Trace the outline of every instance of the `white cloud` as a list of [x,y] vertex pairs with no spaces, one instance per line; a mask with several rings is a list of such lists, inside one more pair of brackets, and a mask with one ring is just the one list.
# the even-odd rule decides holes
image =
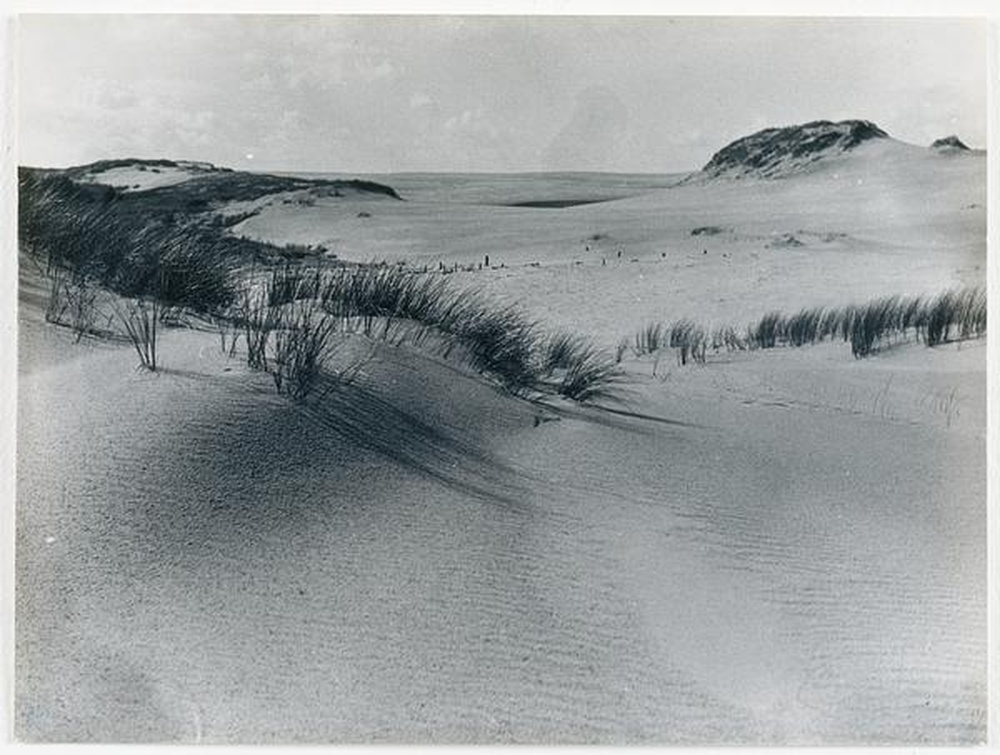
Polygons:
[[[19,29],[19,118],[21,161],[37,165],[56,165],[130,154],[240,161],[252,145],[269,145],[256,158],[263,169],[345,167],[374,171],[393,166],[402,170],[533,170],[546,165],[611,170],[681,170],[696,167],[726,143],[764,127],[835,117],[868,117],[897,137],[922,143],[954,131],[971,145],[985,142],[985,26],[968,20],[915,23],[905,20],[690,19],[669,23],[623,18],[504,18],[317,16],[82,16],[24,16]],[[590,88],[610,95],[575,102],[573,94]]]

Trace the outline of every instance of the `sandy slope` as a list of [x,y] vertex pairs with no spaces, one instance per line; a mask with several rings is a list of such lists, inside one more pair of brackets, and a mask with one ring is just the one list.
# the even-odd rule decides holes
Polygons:
[[[180,330],[164,339],[162,374],[137,373],[129,349],[62,343],[67,359],[31,358],[32,350],[66,334],[31,325],[22,326],[18,533],[18,733],[27,739],[236,741],[975,742],[984,732],[985,577],[982,347],[906,350],[862,363],[826,347],[689,369],[636,363],[631,408],[670,423],[558,406],[537,426],[535,407],[506,397],[448,365],[390,349],[368,368],[367,388],[332,395],[320,406],[304,410],[273,395],[267,380],[222,357],[212,334]],[[962,411],[951,419],[919,404],[919,388],[944,393],[956,386]],[[898,375],[887,391],[880,376]]]
[[143,191],[182,183],[198,175],[199,171],[193,171],[182,164],[175,166],[151,166],[135,164],[134,165],[113,167],[99,172],[86,174],[82,177],[83,181],[103,184],[120,188],[126,191]]

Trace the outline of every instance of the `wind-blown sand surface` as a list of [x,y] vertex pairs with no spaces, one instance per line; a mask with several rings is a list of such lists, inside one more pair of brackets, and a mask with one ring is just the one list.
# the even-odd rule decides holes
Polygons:
[[[18,530],[18,726],[21,737],[71,740],[302,741],[901,742],[975,741],[984,733],[985,596],[982,346],[911,348],[862,364],[825,348],[702,369],[674,370],[644,385],[638,407],[668,423],[569,407],[536,426],[536,410],[442,364],[388,349],[364,384],[309,411],[273,395],[266,379],[221,356],[213,335],[180,330],[164,338],[162,374],[137,373],[129,350],[82,344],[83,356],[21,372]],[[927,403],[955,389],[955,405],[936,411]]]
[[[163,337],[159,374],[138,371],[129,345],[83,339],[44,324],[32,272],[22,270],[17,536],[17,732],[28,740],[775,743],[950,743],[982,741],[986,730],[985,343],[899,346],[862,361],[841,344],[716,356],[704,367],[629,358],[630,400],[615,412],[560,403],[542,407],[506,396],[462,368],[404,348],[382,347],[360,382],[302,407],[275,394],[269,378],[221,355],[215,334],[173,329]],[[410,202],[344,200],[337,211],[278,205],[243,223],[242,231],[300,242],[343,238],[375,256],[475,261],[486,238],[499,269],[466,274],[467,281],[521,302],[551,325],[571,325],[607,346],[660,314],[743,323],[766,309],[862,301],[871,293],[918,293],[976,279],[985,259],[983,194],[967,164],[953,161],[954,185],[918,186],[889,214],[862,203],[808,198],[817,176],[747,190],[738,183],[658,190],[611,202],[556,209],[453,205],[410,188]],[[826,240],[799,232],[805,247],[766,245],[801,229],[848,234]],[[689,232],[703,224],[735,229],[704,239]]]

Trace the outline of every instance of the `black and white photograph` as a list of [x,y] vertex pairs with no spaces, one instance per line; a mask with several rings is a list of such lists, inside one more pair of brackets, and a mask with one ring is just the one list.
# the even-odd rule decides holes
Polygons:
[[325,12],[22,12],[8,18],[11,202],[3,271],[10,280],[11,465],[10,734],[19,744],[344,745],[969,746],[988,742],[989,563],[987,366],[990,88],[995,83],[996,21],[982,15],[700,15],[648,12],[554,13],[347,13]]

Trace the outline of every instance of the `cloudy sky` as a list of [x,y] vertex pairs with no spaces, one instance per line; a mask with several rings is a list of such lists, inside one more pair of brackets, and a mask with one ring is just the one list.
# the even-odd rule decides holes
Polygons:
[[986,27],[982,21],[938,19],[866,19],[467,17],[21,15],[18,36],[18,112],[20,164],[57,167],[122,156],[198,159],[237,168],[349,172],[589,170],[667,172],[698,168],[729,141],[765,127],[823,119],[866,118],[902,140],[923,144],[954,132],[972,146],[986,146]]

